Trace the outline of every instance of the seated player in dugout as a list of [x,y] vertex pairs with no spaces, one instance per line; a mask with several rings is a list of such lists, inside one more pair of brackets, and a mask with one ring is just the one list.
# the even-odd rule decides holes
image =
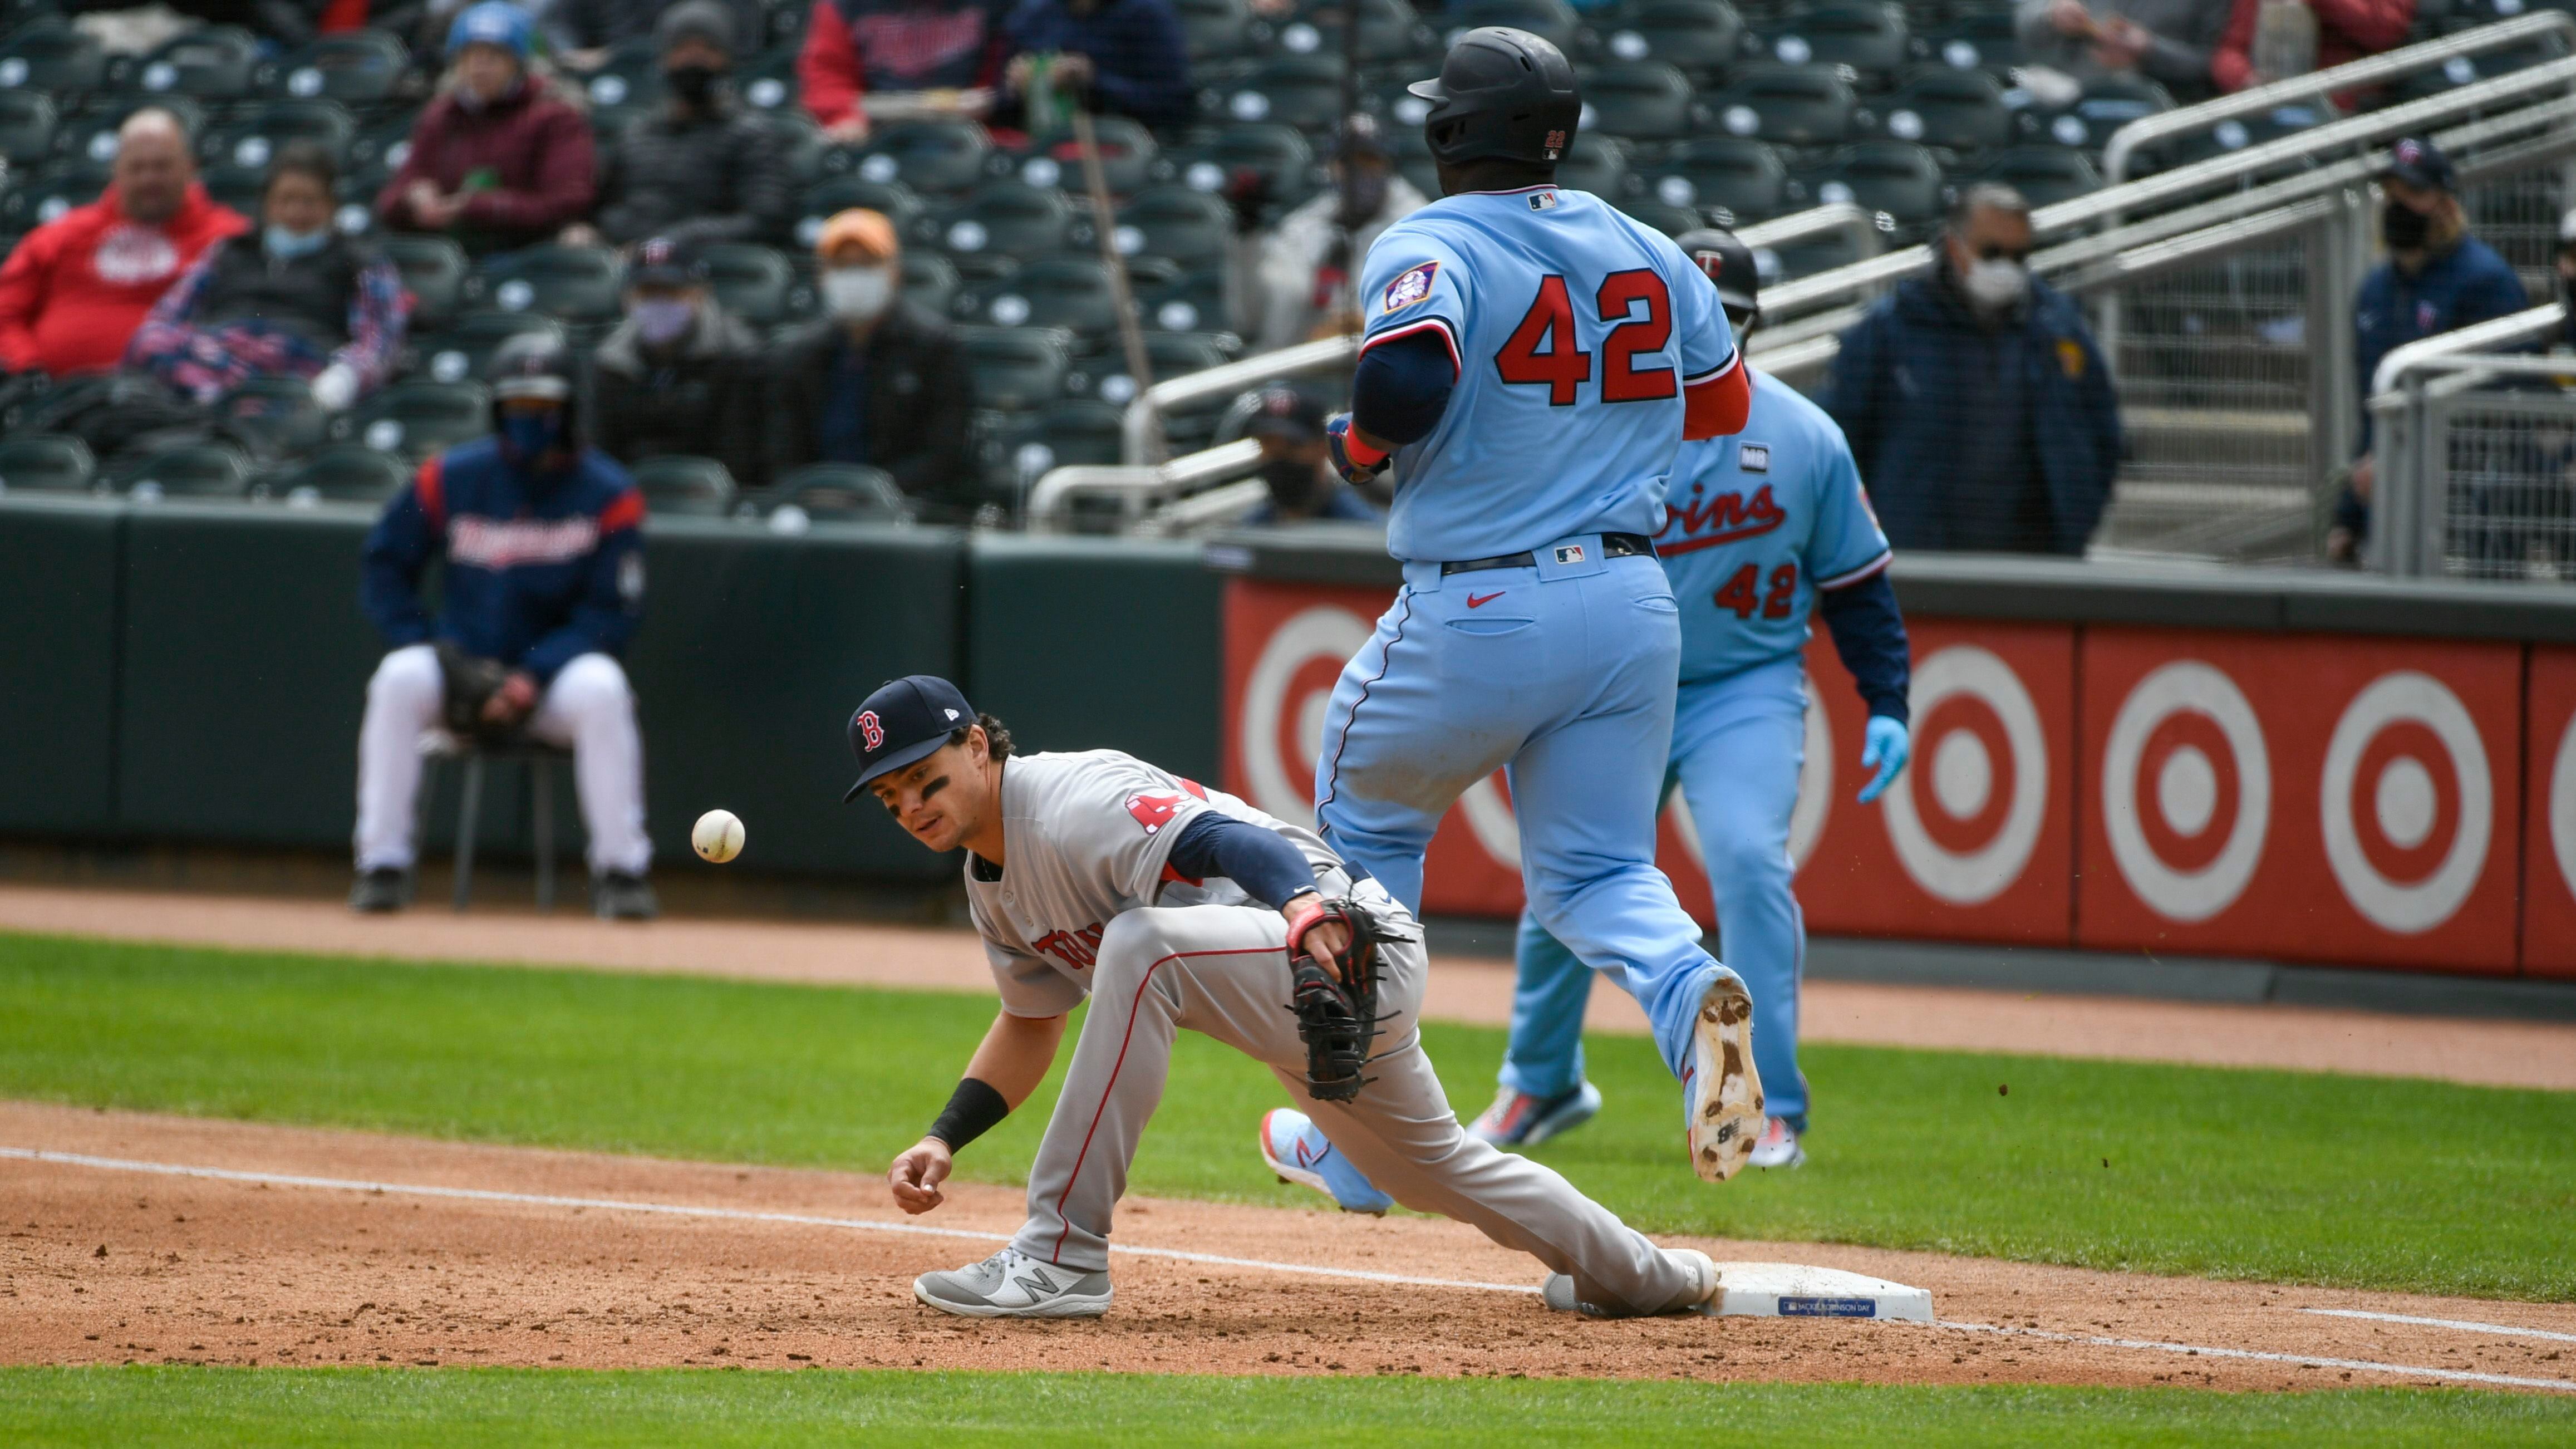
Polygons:
[[1072,1008],[1092,1004],[1027,1181],[1028,1218],[1009,1245],[980,1263],[917,1278],[914,1293],[929,1308],[968,1317],[1090,1318],[1109,1309],[1108,1238],[1141,1134],[1164,1092],[1176,1032],[1195,1029],[1262,1062],[1331,1129],[1335,1143],[1401,1204],[1465,1221],[1554,1270],[1543,1291],[1552,1305],[1606,1318],[1708,1310],[1717,1286],[1715,1266],[1697,1250],[1659,1248],[1548,1168],[1465,1135],[1419,1042],[1417,1022],[1427,966],[1420,925],[1377,881],[1344,863],[1312,833],[1116,750],[1017,755],[1006,730],[945,680],[917,674],[882,685],[847,722],[861,774],[845,799],[871,794],[917,841],[940,853],[963,848],[965,886],[1003,1004],[946,1109],[888,1171],[893,1198],[911,1215],[938,1208],[956,1153],[1025,1102],[1052,1067]]

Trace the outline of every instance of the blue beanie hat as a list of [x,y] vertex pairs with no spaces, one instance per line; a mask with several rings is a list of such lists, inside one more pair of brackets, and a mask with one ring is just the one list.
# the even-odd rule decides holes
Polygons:
[[506,0],[483,0],[460,13],[452,25],[446,41],[446,54],[451,60],[469,44],[484,43],[502,47],[524,64],[532,49],[533,31],[528,13]]

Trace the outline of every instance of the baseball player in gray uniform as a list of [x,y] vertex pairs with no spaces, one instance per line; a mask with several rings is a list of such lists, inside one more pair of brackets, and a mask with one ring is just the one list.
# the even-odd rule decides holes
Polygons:
[[[1548,1301],[1606,1318],[1702,1310],[1715,1295],[1717,1271],[1703,1253],[1659,1248],[1548,1168],[1466,1136],[1418,1042],[1417,1019],[1427,966],[1418,924],[1379,884],[1337,858],[1315,834],[1118,751],[1014,755],[1007,732],[943,679],[915,674],[880,687],[851,717],[847,732],[862,771],[848,798],[870,793],[917,839],[936,852],[964,848],[966,887],[1002,1004],[947,1108],[888,1171],[894,1200],[912,1215],[937,1208],[956,1152],[1023,1102],[1051,1069],[1071,1008],[1092,1001],[1057,1105],[1029,1173],[1027,1221],[1008,1246],[983,1262],[917,1279],[916,1297],[941,1311],[973,1317],[1094,1318],[1109,1308],[1108,1241],[1140,1135],[1163,1094],[1176,1031],[1196,1029],[1265,1063],[1329,1130],[1333,1143],[1401,1204],[1465,1221],[1552,1268]],[[1364,983],[1357,1018],[1375,1018],[1375,1036],[1340,1037],[1306,1020],[1328,981]]]

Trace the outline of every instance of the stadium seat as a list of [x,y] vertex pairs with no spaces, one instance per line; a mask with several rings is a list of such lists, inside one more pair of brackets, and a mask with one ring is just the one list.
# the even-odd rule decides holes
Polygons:
[[593,130],[602,137],[613,136],[628,119],[651,110],[663,97],[663,82],[658,54],[648,34],[616,47],[598,70],[591,74],[584,84]]
[[532,311],[577,326],[605,323],[619,315],[623,275],[622,263],[614,250],[604,247],[545,245],[484,259],[468,286],[468,296],[505,311]]
[[358,129],[349,111],[336,101],[325,99],[289,99],[266,102],[236,119],[215,122],[200,136],[199,154],[210,163],[257,170],[265,168],[276,148],[292,141],[314,142],[326,148],[336,162],[346,163]]
[[913,515],[913,506],[889,474],[878,468],[854,464],[820,463],[799,467],[781,478],[769,493],[781,504],[792,504],[816,521],[851,522],[907,522]]
[[1732,84],[1708,102],[1725,134],[1799,147],[1824,147],[1843,143],[1853,132],[1856,103],[1852,88],[1833,67],[1820,65],[1760,64],[1741,68]]
[[801,278],[785,257],[769,247],[748,243],[726,243],[707,247],[698,259],[714,297],[726,310],[750,326],[765,330],[812,315],[816,300],[813,286]]
[[1228,322],[1224,271],[1213,267],[1187,273],[1174,282],[1139,291],[1140,318],[1148,329],[1182,333],[1194,333],[1221,330]]
[[1173,7],[1181,23],[1189,59],[1195,63],[1238,56],[1249,49],[1251,22],[1249,10],[1242,0],[1178,0]]
[[402,41],[389,31],[370,29],[318,37],[314,42],[282,60],[262,62],[254,69],[254,86],[263,93],[298,99],[326,99],[353,106],[373,106],[392,100],[400,93],[411,59]]
[[737,95],[751,108],[774,116],[794,113],[799,101],[799,86],[796,72],[797,50],[793,47],[781,47],[746,59],[735,68],[734,83]]
[[263,459],[289,457],[317,448],[325,439],[330,417],[313,398],[311,384],[303,379],[283,376],[250,380],[229,391],[213,404],[212,414],[255,443]]
[[1822,64],[1850,67],[1864,88],[1882,88],[1910,58],[1909,32],[1902,8],[1872,0],[1844,0],[1801,7],[1788,16],[1768,46],[1775,59],[1787,65]]
[[1787,169],[1777,150],[1764,142],[1744,138],[1718,137],[1687,142],[1670,150],[1648,184],[1654,196],[1667,205],[1708,208],[1713,214],[1722,212],[1730,225],[1767,219],[1790,209]]
[[109,182],[108,164],[81,161],[68,164],[59,162],[0,194],[0,231],[18,235],[55,219],[69,209],[95,201]]
[[1783,278],[1805,277],[1862,261],[1868,256],[1847,231],[1838,229],[1772,248],[1755,250],[1757,265],[1767,282],[1775,264]]
[[648,513],[679,516],[724,517],[732,514],[739,489],[725,464],[711,458],[681,455],[666,455],[631,464],[628,471],[645,501]]
[[1170,156],[1175,177],[1193,190],[1223,195],[1237,172],[1248,170],[1261,177],[1273,209],[1287,210],[1313,194],[1321,181],[1315,151],[1305,135],[1292,127],[1270,123],[1228,125],[1203,144]]
[[816,183],[804,193],[794,239],[799,248],[810,251],[830,216],[851,208],[867,208],[885,215],[900,235],[911,235],[928,208],[912,190],[901,183],[871,181],[854,174],[842,174]]
[[1937,159],[1925,147],[1902,141],[1870,141],[1846,147],[1806,179],[1810,196],[1818,204],[1852,203],[1879,215],[1882,230],[1892,229],[1902,240],[1915,240],[1944,214],[1947,202],[1944,174]]
[[1708,217],[1698,209],[1673,206],[1649,195],[1636,195],[1617,202],[1618,209],[1633,219],[1669,236],[1677,236],[1685,232],[1708,225]]
[[2046,206],[2085,195],[2100,188],[2104,181],[2091,159],[2082,151],[2058,146],[2034,145],[2010,147],[1997,155],[1994,160],[1976,179],[2009,185],[2020,191],[2033,206]]
[[332,502],[378,505],[388,501],[409,482],[411,474],[398,459],[358,443],[328,443],[267,472],[259,481],[257,491],[295,506]]
[[1728,67],[1739,61],[1744,43],[1744,21],[1728,0],[1645,0],[1627,10],[1605,41],[1608,54],[1623,62],[1655,61],[1677,67],[1698,86],[1713,87]]
[[995,419],[981,440],[982,468],[988,488],[1011,490],[1015,495],[1034,485],[1048,471],[1058,466],[1113,465],[1122,460],[1122,408],[1092,399],[1065,399],[1031,414]]
[[103,167],[112,162],[118,148],[118,130],[135,111],[148,107],[167,110],[178,119],[192,138],[205,135],[208,123],[203,106],[184,96],[155,98],[127,95],[104,96],[61,121],[54,135],[55,162],[90,161]]
[[162,450],[126,470],[121,491],[138,503],[168,498],[240,499],[247,495],[254,470],[248,457],[239,449],[226,443],[198,443]]
[[[1142,338],[1153,379],[1163,381],[1220,365],[1233,359],[1228,345],[1236,343],[1230,334],[1196,333],[1148,329]],[[1092,355],[1079,360],[1068,378],[1068,392],[1120,407],[1133,400],[1137,391],[1120,344],[1109,340]]]
[[60,98],[80,95],[100,89],[105,84],[107,57],[97,41],[58,16],[47,16],[28,22],[0,42],[0,90],[39,90]]
[[902,297],[913,304],[942,316],[947,315],[953,298],[962,283],[955,265],[945,255],[925,249],[906,249],[902,255],[900,289]]
[[1078,256],[1053,256],[1032,261],[1013,275],[957,302],[963,319],[1003,327],[1028,326],[1059,329],[1083,338],[1106,336],[1119,325],[1113,281],[1102,261]]
[[59,116],[51,95],[32,89],[0,90],[0,159],[5,159],[12,173],[34,169],[50,156]]
[[374,449],[418,463],[436,451],[489,432],[489,396],[480,383],[413,380],[395,383],[333,422],[333,440],[352,439]]
[[975,271],[982,259],[995,254],[1016,261],[1060,251],[1074,240],[1090,240],[1087,223],[1077,238],[1075,210],[1070,200],[1059,190],[1031,186],[1013,177],[987,182],[940,218],[936,231],[938,242],[964,272]]
[[409,326],[416,332],[433,332],[447,325],[460,303],[472,265],[460,247],[447,237],[414,233],[389,233],[373,241],[376,249],[396,267],[415,300]]
[[98,469],[90,448],[82,439],[66,435],[28,434],[0,440],[0,492],[31,491],[68,492],[90,490],[95,484]]
[[532,312],[506,312],[488,309],[464,314],[436,334],[414,333],[414,344],[421,372],[431,380],[444,383],[468,382],[481,376],[484,364],[505,339],[524,333],[543,332],[562,340],[569,337],[560,321]]
[[1443,45],[1454,44],[1457,37],[1465,31],[1488,26],[1506,26],[1538,34],[1571,55],[1577,51],[1582,25],[1576,9],[1564,0],[1468,0],[1446,12]]
[[[1582,191],[1615,200],[1628,194],[1633,188],[1629,149],[1615,137],[1579,131],[1561,158],[1556,174],[1559,184],[1568,189]],[[1425,194],[1437,195],[1436,189]]]
[[1119,211],[1114,239],[1121,254],[1169,259],[1185,270],[1224,263],[1234,236],[1233,210],[1218,197],[1183,186],[1167,185],[1146,189]]
[[1962,154],[1986,151],[2012,144],[2016,124],[2000,83],[1983,71],[1930,66],[1916,69],[1880,108],[1882,131],[1891,138]]
[[1990,9],[1972,9],[1959,12],[1958,18],[1936,35],[1920,40],[1915,47],[1924,59],[1936,60],[1955,69],[1981,69],[2007,83],[2024,62],[2011,7],[2000,6]]
[[[1429,58],[1438,50],[1438,35],[1405,0],[1362,0],[1358,55],[1361,65],[1372,67]],[[1340,0],[1310,0],[1291,21],[1279,27],[1276,44],[1288,53],[1344,56],[1344,6]]]
[[370,122],[352,141],[348,152],[349,179],[365,193],[371,202],[373,196],[402,164],[410,149],[409,132],[416,117],[408,112],[398,112],[382,120]]
[[1219,93],[1202,99],[1206,111],[1238,123],[1267,122],[1327,133],[1339,125],[1342,112],[1342,68],[1338,54],[1281,54],[1265,62],[1234,86],[1210,88]]
[[1045,329],[969,326],[956,329],[957,340],[973,376],[977,406],[1005,412],[1031,411],[1055,401],[1062,395],[1069,362],[1069,341],[1064,334]]
[[924,196],[952,196],[969,190],[987,177],[986,163],[993,147],[982,126],[966,121],[916,121],[892,125],[876,133],[862,150],[844,154],[838,165],[863,179],[878,182],[898,181]]
[[[1113,196],[1130,196],[1147,185],[1153,177],[1160,149],[1151,131],[1129,117],[1105,116],[1094,119],[1093,127],[1106,185]],[[1078,145],[1071,131],[1053,133],[1034,142],[1017,170],[1021,180],[1032,186],[1060,188],[1078,196],[1088,193]]]
[[1580,80],[1587,116],[1580,130],[1637,140],[1658,141],[1681,138],[1695,131],[1692,112],[1693,87],[1678,69],[1658,61],[1622,62],[1590,69]]
[[131,72],[132,87],[148,94],[179,94],[210,102],[234,101],[251,94],[258,57],[258,41],[247,31],[231,25],[210,25],[181,34],[146,54]]

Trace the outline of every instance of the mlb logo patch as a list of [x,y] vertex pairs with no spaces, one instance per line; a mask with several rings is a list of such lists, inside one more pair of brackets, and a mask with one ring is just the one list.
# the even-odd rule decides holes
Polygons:
[[1529,196],[1529,206],[1534,211],[1542,211],[1556,207],[1559,201],[1558,194],[1552,190],[1535,192]]
[[1433,281],[1439,265],[1438,261],[1427,261],[1406,270],[1391,281],[1383,293],[1382,312],[1390,313],[1423,301],[1431,295]]
[[1561,565],[1577,564],[1585,561],[1586,553],[1582,545],[1577,544],[1557,547],[1554,551],[1555,561]]
[[1744,442],[1739,446],[1739,465],[1742,471],[1750,473],[1767,473],[1770,466],[1770,450],[1767,444],[1755,442]]

